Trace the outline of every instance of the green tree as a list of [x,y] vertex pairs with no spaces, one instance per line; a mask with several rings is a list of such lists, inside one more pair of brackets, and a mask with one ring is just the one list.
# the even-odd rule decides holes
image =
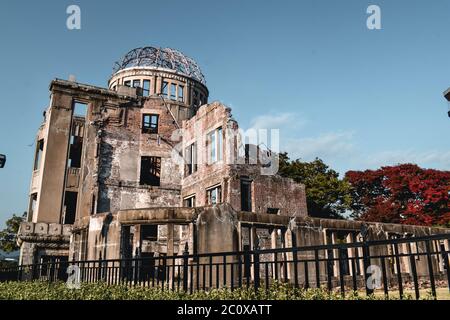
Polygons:
[[351,193],[351,185],[346,181],[339,178],[339,174],[335,171],[329,168],[321,159],[317,158],[313,161],[309,162],[304,162],[299,159],[294,160],[290,160],[287,153],[280,153],[279,175],[291,178],[295,181],[305,185],[308,211],[309,215],[315,217],[339,219],[343,218],[343,214],[349,209],[352,202]]
[[6,228],[0,231],[0,250],[7,252],[11,252],[15,251],[19,249],[16,243],[17,235],[21,222],[23,222],[26,216],[26,211],[22,216],[14,214],[11,218],[6,221]]

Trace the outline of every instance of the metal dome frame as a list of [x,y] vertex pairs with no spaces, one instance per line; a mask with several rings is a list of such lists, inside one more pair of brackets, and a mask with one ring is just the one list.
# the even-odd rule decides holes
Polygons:
[[120,60],[116,62],[113,68],[113,73],[117,73],[121,70],[132,67],[151,67],[169,69],[177,72],[198,81],[204,85],[206,85],[206,80],[197,63],[192,58],[188,57],[179,51],[171,48],[160,48],[148,46],[144,47],[136,48],[130,51]]

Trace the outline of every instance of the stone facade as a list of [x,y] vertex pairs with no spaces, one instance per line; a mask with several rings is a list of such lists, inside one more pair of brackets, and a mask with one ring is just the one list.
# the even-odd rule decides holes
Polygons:
[[117,70],[109,81],[109,89],[63,80],[53,80],[50,85],[51,100],[36,138],[36,152],[30,189],[30,202],[28,219],[19,232],[22,251],[21,263],[41,262],[43,257],[28,248],[43,241],[29,229],[38,227],[42,224],[59,226],[65,230],[72,229],[71,238],[64,237],[55,241],[49,234],[47,243],[58,250],[57,258],[86,259],[132,257],[138,254],[173,254],[181,250],[172,244],[191,241],[189,223],[176,227],[163,223],[155,228],[153,219],[124,223],[118,218],[124,211],[157,208],[170,211],[169,208],[196,207],[226,203],[236,210],[294,216],[307,216],[304,186],[277,175],[262,174],[265,165],[261,160],[269,154],[256,146],[246,147],[253,152],[238,153],[246,148],[238,131],[238,123],[232,118],[231,109],[218,102],[207,103],[209,92],[201,75],[187,73],[188,68],[177,70],[177,66],[191,60],[182,58],[172,69],[165,65],[137,65]]
[[[187,248],[190,253],[208,253],[260,248],[276,248],[360,241],[362,222],[316,219],[307,216],[305,186],[267,170],[275,167],[277,155],[259,144],[246,143],[229,108],[219,102],[208,103],[208,91],[202,77],[181,72],[164,65],[142,65],[143,58],[128,68],[120,69],[111,77],[108,89],[69,81],[55,80],[50,83],[51,100],[36,138],[36,153],[30,188],[30,203],[28,219],[21,226],[18,240],[21,247],[21,264],[52,261],[81,260],[96,260],[179,255]],[[369,239],[425,235],[448,232],[442,229],[367,223]]]

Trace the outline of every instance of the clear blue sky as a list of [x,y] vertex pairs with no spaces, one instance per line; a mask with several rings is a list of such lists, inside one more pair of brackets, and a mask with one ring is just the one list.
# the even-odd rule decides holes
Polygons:
[[[132,48],[148,45],[176,48],[194,58],[200,65],[206,77],[212,100],[219,100],[232,107],[234,115],[243,127],[268,127],[281,128],[281,146],[293,156],[309,160],[319,156],[342,174],[351,169],[375,168],[381,165],[412,161],[424,167],[450,169],[450,119],[446,117],[447,105],[441,93],[450,85],[450,0],[418,1],[365,1],[361,0],[321,1],[317,0],[303,1],[177,1],[0,1],[0,93],[0,152],[8,155],[7,167],[0,169],[0,226],[12,213],[26,210],[36,131],[42,121],[42,112],[49,102],[48,84],[54,78],[65,78],[74,73],[78,82],[106,86],[114,62]],[[72,32],[66,28],[66,7],[71,4],[80,5],[82,15],[82,30]],[[380,5],[382,15],[382,30],[369,31],[366,26],[366,9],[371,4]]]

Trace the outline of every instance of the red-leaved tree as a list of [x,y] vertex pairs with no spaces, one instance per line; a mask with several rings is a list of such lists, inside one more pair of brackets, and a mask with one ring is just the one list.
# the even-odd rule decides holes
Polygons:
[[413,164],[403,164],[395,166],[387,166],[377,170],[357,171],[350,171],[346,173],[345,178],[353,187],[352,193],[353,201],[351,207],[353,211],[352,215],[357,220],[430,226],[438,225],[443,226],[450,226],[450,203],[449,199],[450,187],[450,171],[442,171],[430,169],[425,169]]

